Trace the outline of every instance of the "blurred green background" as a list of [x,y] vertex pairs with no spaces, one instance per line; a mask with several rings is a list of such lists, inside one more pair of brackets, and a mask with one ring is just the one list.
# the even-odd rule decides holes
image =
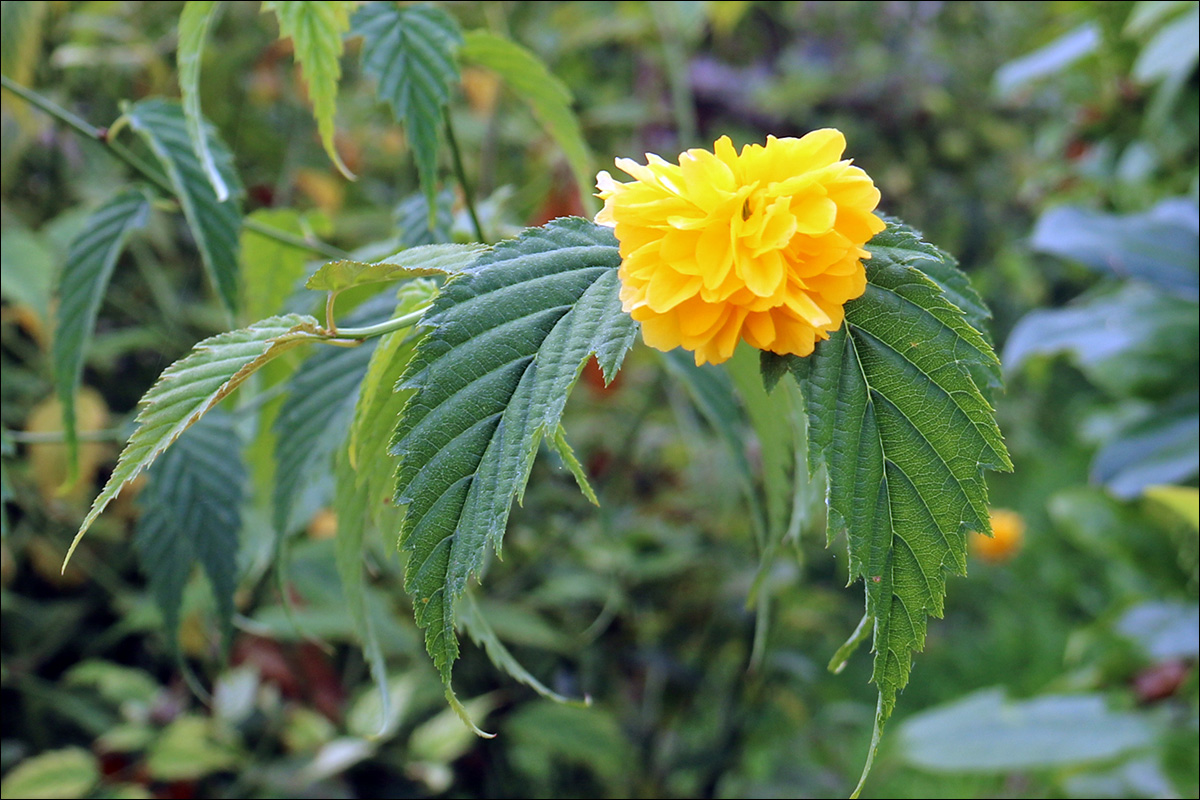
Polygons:
[[[5,797],[837,797],[851,790],[868,748],[875,698],[865,652],[835,676],[824,665],[862,616],[861,589],[845,587],[844,542],[827,549],[819,523],[790,540],[765,573],[771,607],[762,659],[753,659],[756,617],[746,598],[760,566],[728,451],[656,354],[639,346],[612,387],[588,373],[569,406],[566,427],[602,498],[595,510],[554,463],[541,460],[474,606],[523,665],[559,693],[593,699],[590,708],[550,703],[501,673],[480,649],[466,643],[455,686],[496,740],[477,740],[446,707],[405,598],[394,540],[372,542],[370,606],[388,658],[394,705],[380,737],[379,702],[356,644],[333,563],[327,480],[309,487],[307,532],[291,543],[287,579],[296,619],[288,619],[269,573],[269,490],[248,489],[233,656],[221,660],[209,596],[197,577],[185,596],[179,669],[129,542],[145,500],[128,492],[99,521],[64,574],[61,556],[115,458],[137,400],[166,365],[226,323],[185,232],[161,219],[121,257],[85,367],[79,429],[98,433],[83,447],[81,479],[68,488],[49,350],[55,277],[86,214],[125,179],[123,165],[5,91],[2,109],[2,390],[4,513],[0,767]],[[741,143],[838,126],[883,193],[883,207],[956,256],[990,306],[1009,386],[996,407],[1017,470],[990,478],[997,539],[974,543],[970,577],[950,580],[946,619],[932,623],[864,797],[1196,797],[1198,793],[1197,341],[1198,7],[1196,2],[831,3],[459,2],[442,4],[465,28],[486,27],[530,47],[569,87],[596,163],[711,144],[722,133]],[[203,107],[235,154],[254,218],[314,231],[345,249],[404,236],[417,180],[403,136],[359,72],[356,43],[349,42],[338,109],[338,147],[359,181],[344,181],[322,151],[289,45],[255,3],[231,3],[211,34],[202,74]],[[3,2],[2,72],[100,126],[117,119],[122,101],[178,93],[174,56],[180,2]],[[451,107],[488,232],[494,236],[585,209],[563,157],[526,109],[485,73],[467,68]],[[463,211],[447,196],[454,231],[469,231]],[[745,450],[755,464],[759,446],[747,429]]]

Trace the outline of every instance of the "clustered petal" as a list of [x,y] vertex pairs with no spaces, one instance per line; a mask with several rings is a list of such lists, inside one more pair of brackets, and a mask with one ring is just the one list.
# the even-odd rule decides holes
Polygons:
[[845,137],[836,129],[822,129],[798,139],[768,137],[766,145],[749,144],[738,154],[728,136],[719,138],[712,153],[698,148],[684,152],[676,166],[651,153],[645,165],[619,158],[615,165],[635,180],[620,184],[605,171],[598,174],[598,196],[606,202],[595,221],[614,227],[622,258],[620,296],[624,310],[641,323],[644,342],[663,351],[681,346],[694,352],[696,364],[725,362],[740,340],[774,353],[806,356],[843,323],[843,305],[865,292],[866,280],[862,259],[871,257],[864,244],[885,225],[874,212],[881,196],[867,173],[843,159]]

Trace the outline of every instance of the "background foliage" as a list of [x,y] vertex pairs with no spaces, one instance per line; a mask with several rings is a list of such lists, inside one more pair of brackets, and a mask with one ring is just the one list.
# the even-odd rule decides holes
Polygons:
[[[182,3],[3,3],[3,73],[100,127],[127,116],[119,139],[175,189],[182,215],[130,184],[128,167],[5,90],[2,113],[3,605],[0,759],[4,796],[840,796],[851,788],[870,734],[874,700],[865,652],[834,675],[825,668],[862,614],[838,548],[826,550],[818,489],[780,484],[791,456],[772,424],[794,400],[762,392],[753,360],[706,372],[636,346],[611,387],[590,367],[564,418],[601,506],[591,506],[555,459],[538,460],[522,508],[513,508],[503,560],[487,562],[487,587],[468,593],[456,686],[476,721],[499,737],[477,740],[446,707],[402,588],[403,568],[373,487],[331,461],[338,431],[354,430],[361,459],[381,440],[370,420],[396,416],[354,400],[359,381],[395,382],[369,348],[285,352],[255,376],[252,391],[196,426],[99,519],[64,574],[58,567],[90,500],[108,479],[137,401],[165,367],[207,336],[281,312],[318,313],[296,288],[319,256],[300,244],[313,236],[365,259],[436,240],[506,237],[522,226],[594,209],[573,184],[619,155],[670,154],[728,133],[741,143],[836,125],[884,194],[884,207],[957,257],[990,307],[1008,389],[995,399],[1016,471],[990,480],[997,539],[971,549],[969,579],[949,578],[946,619],[933,623],[865,796],[1197,796],[1197,3],[452,3],[426,7],[330,3],[316,27],[300,3],[224,4],[209,20],[198,2],[181,30]],[[430,80],[409,86],[373,54],[390,37],[421,28],[456,58],[409,54]],[[420,108],[448,108],[481,213],[471,221],[459,195],[433,182],[453,169],[443,132]],[[338,321],[352,327],[387,317],[397,299],[362,285],[339,293]],[[370,550],[369,571],[339,569],[339,545],[361,536]],[[78,471],[64,444],[62,404],[75,408]],[[181,598],[178,632],[158,618],[163,595]],[[774,525],[786,534],[760,563],[755,536]],[[275,529],[286,533],[287,571],[271,575]],[[365,658],[354,637],[356,620],[369,622],[378,642]],[[223,602],[237,609],[231,638],[216,623]],[[194,131],[208,143],[207,161],[187,146]],[[386,675],[388,714],[369,672]],[[228,564],[228,538],[241,534],[238,563]],[[796,490],[803,501],[789,520],[784,499]],[[542,696],[591,697],[589,708]]]

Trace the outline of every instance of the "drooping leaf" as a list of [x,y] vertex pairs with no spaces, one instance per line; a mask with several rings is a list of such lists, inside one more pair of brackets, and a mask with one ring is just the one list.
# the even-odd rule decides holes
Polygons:
[[341,75],[340,59],[344,49],[343,35],[350,29],[350,15],[357,3],[341,0],[269,0],[263,3],[263,9],[275,12],[280,28],[281,38],[292,38],[295,56],[301,67],[322,143],[329,157],[344,176],[353,181],[354,176],[339,157],[335,143],[335,116],[338,87]]
[[1012,469],[991,408],[971,376],[994,371],[996,359],[988,343],[934,281],[890,250],[867,244],[873,256],[866,264],[868,285],[863,297],[846,304],[846,323],[808,357],[788,360],[805,396],[811,440],[810,463],[827,467],[828,479],[829,537],[845,531],[849,544],[850,578],[865,581],[866,609],[873,622],[875,660],[872,678],[880,692],[875,741],[909,676],[913,652],[923,649],[928,615],[942,616],[946,573],[965,573],[967,531],[990,532],[984,471]]
[[[388,451],[389,434],[410,393],[394,390],[415,349],[412,327],[385,334],[373,353],[358,392],[346,447],[337,451],[334,508],[338,526],[335,552],[347,608],[378,689],[382,706],[378,736],[389,717],[390,692],[383,653],[367,607],[363,557],[367,530],[384,520],[393,521],[397,510],[392,501],[395,461]],[[436,289],[432,282],[422,281],[404,286],[394,314],[399,316],[426,304]]]
[[133,542],[165,624],[170,642],[175,641],[184,589],[195,565],[203,566],[213,593],[227,648],[231,640],[237,570],[238,538],[241,526],[241,508],[246,472],[241,459],[242,445],[231,416],[215,408],[182,434],[148,472],[149,482],[138,498],[143,510]]
[[[379,339],[370,339],[353,348],[330,347],[316,352],[305,361],[288,382],[287,397],[280,409],[273,426],[276,437],[276,468],[273,495],[273,524],[277,536],[284,536],[306,523],[317,506],[317,497],[305,498],[317,490],[322,502],[329,499],[328,491],[320,491],[323,481],[332,489],[332,482],[328,481],[336,448],[345,441],[359,387]],[[346,317],[347,327],[386,321],[394,306],[394,300],[387,294],[370,298]]]
[[219,200],[192,147],[185,116],[180,104],[159,98],[149,98],[132,105],[126,114],[131,128],[140,134],[160,162],[177,197],[209,277],[230,313],[236,313],[238,302],[238,236],[242,219],[240,200],[242,190],[231,156],[210,124],[202,125],[215,169],[229,190],[229,198]]
[[473,30],[465,33],[459,56],[464,63],[477,65],[493,71],[529,106],[538,120],[564,152],[585,203],[594,202],[590,191],[595,179],[591,156],[577,118],[572,109],[573,98],[570,91],[535,54],[513,41],[485,30]]
[[78,444],[76,426],[75,397],[80,383],[84,361],[101,303],[119,256],[131,232],[146,225],[151,202],[143,190],[135,187],[122,190],[89,217],[84,229],[73,241],[61,274],[53,349],[56,388],[63,410],[63,424],[68,453],[69,481],[73,481],[77,466]]
[[402,122],[413,152],[421,184],[429,205],[429,225],[433,225],[437,190],[437,160],[442,137],[443,115],[453,86],[460,78],[455,54],[462,41],[462,35],[454,19],[441,9],[424,3],[400,7],[393,3],[367,3],[353,16],[352,32],[363,37],[362,62],[364,72],[377,81],[377,96],[390,105],[397,121]]
[[413,597],[418,623],[426,629],[426,646],[447,685],[457,653],[454,607],[470,576],[479,570],[487,547],[499,548],[512,500],[523,488],[542,436],[554,435],[568,395],[590,354],[595,354],[605,376],[611,380],[632,342],[636,326],[619,303],[617,274],[620,258],[612,232],[581,219],[562,219],[498,245],[447,284],[422,322],[432,328],[419,346],[402,385],[415,390],[398,423],[393,451],[402,458],[397,476],[397,500],[408,507],[401,530],[402,547],[412,552],[406,568],[406,588]]
[[198,343],[189,355],[169,366],[142,399],[136,429],[120,455],[116,467],[86,516],[67,554],[68,560],[87,529],[124,486],[146,468],[190,426],[264,364],[288,349],[318,338],[316,320],[309,316],[288,315],[266,319],[247,328],[215,335]]
[[380,262],[368,263],[347,260],[330,262],[320,267],[306,282],[306,288],[318,291],[340,292],[351,287],[373,283],[401,281],[409,278],[456,274],[472,262],[485,247],[475,244],[431,244],[405,249]]
[[220,3],[215,0],[189,0],[185,4],[179,22],[177,60],[183,111],[187,130],[195,156],[198,160],[218,202],[226,202],[231,194],[230,188],[217,165],[208,137],[210,131],[202,114],[199,87],[202,55],[208,32],[218,16]]

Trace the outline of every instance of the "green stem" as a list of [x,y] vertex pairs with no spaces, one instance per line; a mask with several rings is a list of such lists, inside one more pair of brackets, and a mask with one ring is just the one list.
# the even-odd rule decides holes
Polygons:
[[466,176],[460,150],[448,110],[445,115],[445,126],[448,143],[451,149],[453,164],[457,180],[462,188],[465,202],[469,216],[472,222],[477,240],[481,242],[485,241],[481,224],[475,208],[473,192]]
[[[66,434],[62,431],[17,431],[6,431],[6,435],[15,442],[27,444],[58,443],[66,442]],[[79,441],[99,442],[104,441],[125,441],[124,430],[117,428],[77,432],[77,437]]]
[[[6,76],[0,76],[0,86],[63,123],[80,135],[104,146],[112,156],[123,162],[165,194],[172,197],[176,196],[175,190],[162,174],[147,164],[122,144],[113,140],[109,130],[96,127],[45,97],[17,83]],[[246,218],[242,223],[246,229],[288,245],[303,249],[331,259],[344,259],[349,257],[348,253],[330,244],[285,232]]]
[[429,306],[424,306],[409,313],[375,325],[358,328],[342,328],[329,334],[329,338],[344,339],[365,339],[377,337],[393,331],[412,326],[419,321]]

